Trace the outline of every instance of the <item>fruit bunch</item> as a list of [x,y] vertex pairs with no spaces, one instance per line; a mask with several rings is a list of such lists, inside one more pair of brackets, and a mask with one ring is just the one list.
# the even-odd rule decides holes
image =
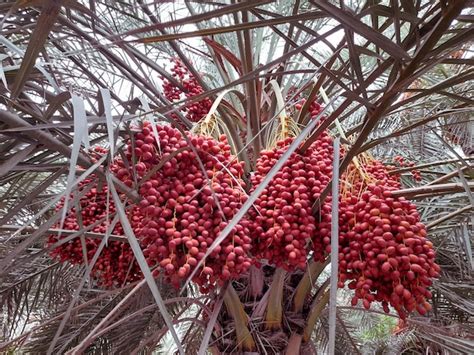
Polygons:
[[[286,97],[286,101],[291,101],[296,100],[294,107],[296,111],[300,111],[308,100],[302,96],[300,91],[296,86],[291,86],[288,91]],[[322,111],[322,107],[317,101],[317,96],[311,100],[308,110],[308,112],[311,118],[315,117]]]
[[[127,159],[131,161],[136,158],[135,166],[136,176],[127,168],[123,162],[118,164],[115,174],[128,185],[135,179],[139,182],[139,194],[144,197],[138,206],[142,219],[143,227],[140,234],[141,242],[145,247],[144,253],[150,266],[157,266],[171,283],[177,286],[191,274],[208,249],[246,199],[245,184],[242,179],[243,171],[243,164],[237,161],[231,154],[230,148],[224,135],[219,141],[212,138],[188,133],[184,138],[178,130],[168,126],[158,127],[159,147],[155,140],[150,125],[146,123],[128,144]],[[251,242],[247,219],[243,219],[234,229],[232,233],[206,258],[205,264],[195,275],[193,279],[204,293],[215,285],[231,278],[236,278],[250,267],[252,260],[249,254]]]
[[[250,211],[254,224],[252,230],[252,238],[255,242],[254,247],[254,255],[259,259],[266,259],[268,263],[290,270],[297,268],[305,269],[310,244],[316,233],[316,222],[312,213],[312,206],[331,179],[333,150],[330,136],[324,133],[303,153],[294,152],[255,202],[255,210]],[[257,161],[255,173],[252,177],[252,183],[254,188],[260,184],[270,170],[286,151],[293,141],[293,137],[277,142],[275,149],[263,151]],[[323,253],[323,249],[314,252]]]
[[[107,211],[107,186],[99,188],[93,175],[80,183],[77,193],[85,193],[79,200],[77,207],[73,206],[65,218],[63,229],[76,231],[88,226],[94,226],[89,230],[92,232],[105,234],[115,212],[115,205],[110,199]],[[142,275],[129,244],[125,242],[109,241],[103,249],[97,261],[92,268],[91,274],[97,281],[99,285],[106,287],[120,286],[126,283],[140,279]],[[98,249],[101,239],[85,238],[85,256],[83,250],[83,246],[80,238],[75,238],[54,248],[50,255],[58,258],[62,262],[68,261],[73,264],[90,263]],[[135,231],[140,230],[141,219],[137,213],[137,208],[130,210],[130,221]],[[59,241],[69,236],[63,234],[59,238],[56,234],[48,236],[48,246],[52,247]],[[123,235],[123,230],[121,224],[117,222],[110,234]],[[57,212],[62,209],[65,203],[63,198],[56,208]]]
[[431,279],[438,276],[440,269],[434,260],[435,254],[431,243],[426,239],[427,233],[414,204],[401,197],[392,197],[392,192],[401,186],[388,172],[384,165],[377,161],[364,163],[366,176],[362,179],[352,181],[354,188],[351,194],[345,194],[343,198],[345,211],[340,217],[343,222],[339,238],[339,286],[343,287],[349,281],[348,288],[356,290],[352,302],[354,306],[361,299],[364,307],[368,309],[373,301],[381,302],[385,311],[389,312],[389,303],[402,318],[416,309],[420,314],[424,314],[432,308],[426,300],[432,296],[427,289],[431,284]]
[[[174,65],[171,71],[174,78],[181,84],[181,88],[176,85],[165,78],[163,78],[163,88],[165,97],[172,102],[183,100],[185,98],[190,98],[203,93],[205,91],[191,72],[183,64],[179,59],[175,58],[173,60]],[[212,101],[206,97],[199,101],[187,104],[182,110],[187,119],[192,122],[197,122],[208,113],[212,105]],[[172,116],[176,119],[176,115]]]
[[[354,217],[353,206],[360,200],[360,195],[367,187],[367,182],[371,182],[382,181],[385,186],[390,186],[394,189],[400,188],[400,184],[396,177],[389,174],[389,170],[379,161],[372,159],[367,160],[362,158],[362,160],[352,164],[346,173],[342,176],[341,193],[339,197],[338,207],[339,225],[339,242],[344,243],[344,233],[350,229],[349,223]],[[332,211],[332,196],[328,195],[318,210],[317,227],[317,231],[313,240],[315,260],[323,261],[330,252],[331,227]],[[343,153],[343,149],[341,149],[341,157]],[[320,253],[321,249],[326,253]]]
[[[312,118],[317,116],[322,110],[322,108],[320,104],[316,102],[315,98],[313,101],[311,101],[308,111],[309,113]],[[300,111],[305,103],[306,103],[306,99],[302,99],[295,105],[295,109],[299,111]]]
[[[402,156],[395,156],[394,160],[397,166],[400,167],[414,167],[415,165],[415,163],[406,161],[405,160]],[[415,169],[414,169],[410,171],[415,181],[421,181],[421,173],[419,170]]]
[[[128,186],[137,189],[142,199],[138,204],[129,206],[129,218],[149,266],[166,280],[177,287],[193,273],[193,280],[204,293],[228,280],[239,278],[253,264],[267,263],[291,271],[305,268],[309,256],[322,261],[330,251],[331,212],[331,195],[324,200],[315,218],[313,207],[331,180],[333,167],[333,141],[327,132],[323,132],[307,150],[294,152],[255,202],[254,208],[210,254],[196,271],[197,265],[246,200],[243,164],[234,157],[225,136],[216,139],[195,133],[184,133],[169,126],[156,126],[156,137],[150,124],[146,122],[128,138],[124,160],[116,159],[110,166],[111,172]],[[397,310],[401,318],[415,310],[424,315],[430,308],[429,304],[431,279],[438,276],[440,268],[434,261],[435,254],[415,205],[392,193],[401,187],[398,177],[390,172],[391,168],[368,156],[359,156],[344,174],[339,203],[339,288],[346,284],[355,291],[352,304],[362,300],[364,307],[369,308],[373,302],[380,302],[387,313],[390,305]],[[66,216],[65,230],[79,230],[82,226],[91,226],[92,232],[105,233],[115,210],[105,187],[100,188],[92,177],[81,183],[78,192],[85,194]],[[128,244],[112,241],[107,244],[91,272],[101,285],[111,287],[139,279],[142,275]],[[100,243],[100,239],[85,238],[85,256],[79,237],[53,248],[53,255],[76,264],[90,262]],[[287,137],[278,141],[272,149],[263,151],[257,160],[255,171],[251,178],[253,192],[295,139]],[[278,137],[295,133],[289,127],[290,117],[282,120],[282,132]],[[111,233],[123,235],[123,228],[118,223]],[[52,246],[60,240],[57,236],[50,236],[48,244]],[[64,201],[57,208],[62,208]]]

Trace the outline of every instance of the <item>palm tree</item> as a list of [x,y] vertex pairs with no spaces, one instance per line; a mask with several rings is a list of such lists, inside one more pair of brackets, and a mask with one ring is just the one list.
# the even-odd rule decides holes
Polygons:
[[[468,353],[472,350],[473,298],[472,216],[473,200],[472,138],[472,9],[468,1],[281,1],[202,2],[94,1],[55,0],[49,1],[6,1],[1,4],[0,121],[0,255],[2,335],[0,349],[8,353],[169,353],[204,354],[251,353],[272,354],[329,353]],[[277,139],[290,134],[282,125],[289,116],[291,135],[305,141],[297,148],[306,150],[326,129],[346,147],[339,166],[341,174],[369,151],[376,158],[392,165],[396,155],[413,162],[413,166],[397,166],[403,185],[396,194],[415,200],[436,250],[442,276],[433,283],[433,310],[425,316],[411,316],[400,324],[395,313],[384,314],[380,308],[367,309],[350,305],[351,292],[345,289],[331,295],[338,280],[330,272],[330,257],[322,262],[308,260],[305,270],[287,271],[273,265],[252,266],[249,271],[206,294],[188,281],[178,290],[161,277],[153,278],[133,233],[124,228],[123,236],[97,233],[83,226],[76,232],[61,228],[61,210],[54,211],[62,196],[81,193],[77,178],[91,178],[135,202],[139,191],[111,178],[107,168],[126,153],[125,143],[142,120],[161,121],[183,130],[215,135],[225,134],[234,153],[245,166],[244,180],[249,181],[261,152],[272,147]],[[100,287],[90,275],[92,265],[62,263],[50,256],[49,235],[65,235],[83,241],[90,239],[127,244],[146,277],[111,288]],[[314,99],[323,107],[325,118],[317,128],[308,111]],[[185,83],[171,71],[177,59],[189,79]],[[115,200],[117,218],[122,222],[128,207]],[[92,146],[108,147],[109,153],[97,161]],[[167,93],[167,84],[183,93],[180,100],[172,100]],[[206,112],[189,116],[192,103],[205,106]],[[248,199],[258,198],[258,189],[247,184]],[[413,179],[412,170],[421,172],[421,181]],[[321,202],[330,192],[330,184],[321,194]],[[304,97],[307,103],[295,109]],[[69,207],[77,206],[77,197]],[[240,222],[237,216],[229,224]]]

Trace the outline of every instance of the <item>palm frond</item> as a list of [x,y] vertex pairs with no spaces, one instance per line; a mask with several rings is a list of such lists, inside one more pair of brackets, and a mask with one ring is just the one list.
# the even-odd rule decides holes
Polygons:
[[[48,257],[45,242],[53,221],[61,216],[54,212],[54,200],[64,191],[76,193],[70,182],[90,167],[103,181],[114,156],[95,163],[92,148],[115,145],[114,155],[124,155],[123,142],[133,126],[155,114],[159,121],[188,129],[193,125],[183,113],[187,106],[205,98],[214,100],[227,89],[235,90],[223,99],[215,112],[234,149],[249,175],[261,150],[269,147],[280,109],[269,82],[279,82],[286,112],[297,117],[296,104],[313,90],[328,93],[324,120],[318,127],[307,114],[297,121],[310,137],[298,149],[304,150],[326,127],[337,137],[342,130],[347,139],[342,171],[358,153],[367,151],[389,164],[398,154],[420,166],[421,180],[414,179],[409,168],[402,171],[402,183],[407,189],[452,182],[463,188],[443,195],[424,194],[416,197],[419,211],[430,232],[443,273],[433,287],[433,310],[427,318],[411,320],[410,329],[394,335],[386,327],[383,334],[369,333],[386,320],[378,314],[341,308],[349,296],[341,292],[339,298],[337,344],[339,353],[417,351],[463,353],[473,348],[469,330],[473,321],[473,241],[472,196],[473,112],[472,2],[390,1],[380,2],[301,0],[240,2],[105,1],[26,2],[9,0],[0,4],[0,190],[0,233],[1,297],[2,343],[7,351],[47,352],[79,284],[85,285],[74,300],[71,315],[53,350],[60,353],[78,346],[87,336],[95,336],[87,353],[175,352],[167,327],[147,288],[131,295],[132,284],[118,290],[105,290],[85,278],[84,268],[55,262]],[[206,331],[202,327],[217,295],[201,296],[191,284],[182,296],[165,284],[157,285],[187,351],[195,354]],[[178,57],[203,89],[199,95],[185,95],[172,103],[165,96],[163,86],[165,80],[184,90],[184,83],[172,76],[171,61]],[[262,316],[249,322],[260,350],[282,348],[289,342],[285,331],[270,333],[262,331]],[[234,350],[233,336],[235,327],[224,310],[219,315],[221,333],[211,337],[211,344]],[[265,302],[261,299],[249,300],[244,276],[235,286],[249,311],[261,314]],[[84,140],[91,142],[92,150],[76,142],[78,127],[72,96],[84,101],[85,116],[81,116]],[[313,335],[314,348],[325,351],[327,343],[327,314],[318,322]],[[302,316],[282,315],[292,330],[301,329]],[[112,185],[137,200],[137,192],[114,180]],[[118,303],[125,299],[125,307],[108,321]],[[294,284],[287,284],[284,295],[294,292]],[[266,275],[261,289],[271,284],[271,276]],[[79,152],[77,163],[71,161],[72,151]],[[109,89],[110,100],[104,100],[103,89]]]

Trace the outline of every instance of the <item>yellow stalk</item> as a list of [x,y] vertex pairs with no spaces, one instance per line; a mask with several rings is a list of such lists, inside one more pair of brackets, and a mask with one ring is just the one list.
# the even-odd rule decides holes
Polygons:
[[216,112],[225,95],[231,92],[239,92],[234,89],[228,89],[219,94],[215,101],[213,103],[207,115],[203,118],[193,127],[192,132],[195,133],[200,134],[218,139],[221,134],[226,134],[225,129],[226,128],[222,129],[221,126],[226,127],[221,120],[217,115]]
[[[347,137],[338,118],[336,118],[334,122],[337,130],[339,132],[340,136],[346,140],[347,140]],[[320,93],[326,105],[329,104],[330,101],[323,87],[321,85],[320,89]],[[353,157],[352,161],[356,167],[356,168],[360,169],[360,164],[357,157]]]
[[277,111],[278,111],[282,126],[286,123],[283,122],[286,120],[287,116],[285,108],[285,102],[282,93],[281,89],[277,81],[273,79],[270,82],[274,91],[277,103]]
[[270,83],[275,94],[276,100],[276,108],[279,113],[278,127],[273,132],[270,138],[270,142],[268,148],[276,146],[277,141],[283,140],[289,137],[296,137],[300,133],[300,129],[295,121],[290,117],[288,115],[285,109],[285,101],[281,89],[276,80],[271,80]]
[[281,118],[281,135],[280,139],[285,139],[287,137],[288,133],[287,122],[287,118],[285,117],[283,118]]
[[225,90],[220,94],[219,94],[215,101],[213,103],[209,111],[206,116],[203,120],[204,123],[209,123],[212,117],[215,113],[220,103],[225,95],[230,92],[235,91],[235,89],[227,89],[229,90]]
[[273,280],[269,292],[269,297],[266,314],[265,325],[266,329],[270,330],[274,330],[281,329],[282,322],[283,306],[283,298],[284,282],[286,274],[285,270],[278,268],[275,272],[273,276]]
[[311,261],[302,278],[298,284],[297,288],[296,288],[293,300],[293,311],[298,313],[302,311],[304,303],[306,298],[310,292],[316,280],[320,274],[329,263],[329,258],[322,263],[320,262]]
[[224,296],[224,301],[227,309],[234,321],[236,333],[238,348],[245,351],[255,351],[256,348],[254,340],[248,328],[248,317],[238,296],[235,290],[230,283]]
[[[338,131],[341,137],[347,140],[347,138],[341,124],[340,123],[337,117],[334,122],[335,122],[336,128]],[[326,105],[329,104],[330,101],[323,87],[321,86],[319,90],[322,98]]]

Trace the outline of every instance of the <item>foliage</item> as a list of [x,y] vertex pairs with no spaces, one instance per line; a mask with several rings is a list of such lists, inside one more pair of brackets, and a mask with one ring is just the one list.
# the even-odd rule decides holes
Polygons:
[[[388,163],[397,155],[414,162],[423,179],[417,183],[410,174],[411,167],[399,169],[405,188],[401,193],[415,200],[437,251],[437,261],[442,267],[441,277],[433,286],[433,311],[425,318],[408,318],[405,332],[389,337],[383,319],[364,309],[348,309],[346,296],[338,297],[337,353],[360,353],[371,333],[381,342],[372,348],[443,353],[468,353],[472,348],[473,302],[473,149],[472,112],[473,108],[472,1],[312,1],[166,2],[90,0],[20,1],[7,0],[0,4],[1,37],[0,68],[0,246],[1,351],[61,352],[76,347],[91,353],[132,353],[158,351],[168,353],[172,340],[165,316],[156,307],[166,307],[185,351],[194,354],[220,343],[235,349],[235,327],[239,320],[249,325],[253,339],[266,348],[289,343],[288,335],[263,326],[268,303],[264,292],[273,284],[273,271],[231,284],[251,319],[236,318],[224,301],[224,291],[202,296],[190,283],[182,294],[158,280],[161,303],[142,281],[109,291],[98,287],[89,279],[86,268],[53,262],[44,247],[49,234],[62,232],[52,227],[60,216],[53,212],[61,195],[76,191],[77,179],[94,173],[106,184],[107,168],[115,156],[94,162],[88,146],[114,147],[114,156],[124,155],[123,142],[131,126],[144,119],[152,119],[188,129],[192,127],[181,109],[206,98],[221,101],[213,113],[219,129],[225,133],[249,173],[260,151],[273,143],[282,111],[296,118],[301,131],[310,121],[304,104],[300,115],[294,107],[303,98],[316,97],[326,109],[324,124],[310,134],[302,148],[306,148],[328,127],[334,136],[341,136],[347,148],[340,168],[343,173],[355,156],[370,149],[374,156]],[[177,57],[203,88],[201,93],[170,102],[163,89],[164,81],[181,87],[170,71]],[[327,349],[329,313],[321,309],[302,351]],[[291,313],[291,299],[303,274],[288,275],[283,294],[283,321],[301,331],[306,320]],[[325,300],[323,276],[310,291],[310,299]],[[133,200],[137,195],[115,180],[113,186]],[[356,331],[364,319],[372,318],[373,330]],[[281,89],[280,95],[270,81],[274,80]]]

